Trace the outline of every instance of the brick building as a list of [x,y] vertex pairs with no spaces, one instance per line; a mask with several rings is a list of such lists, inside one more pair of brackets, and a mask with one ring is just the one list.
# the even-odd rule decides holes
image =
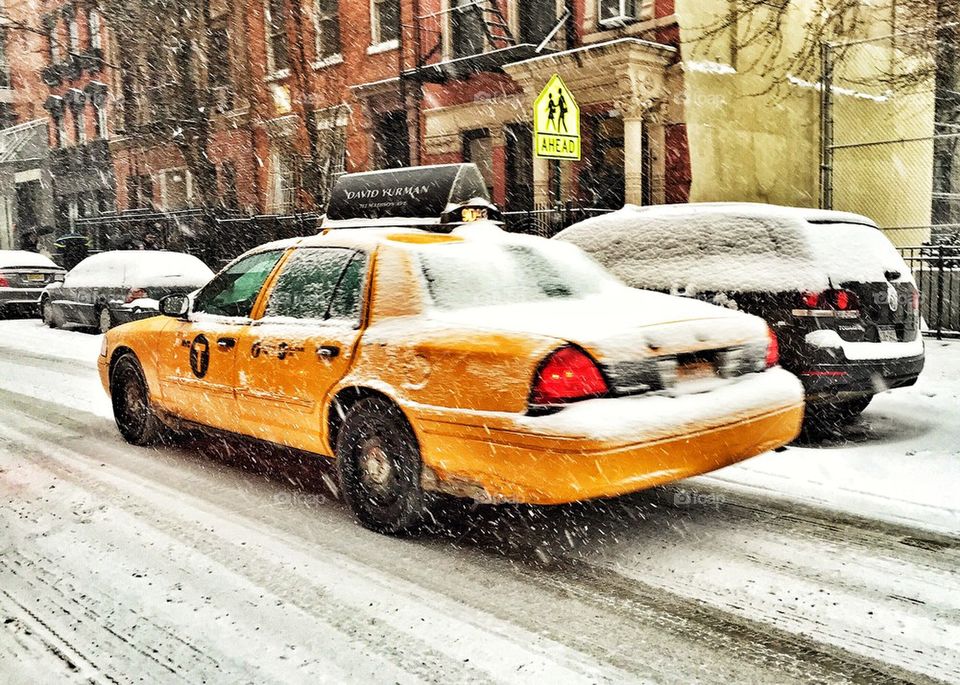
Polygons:
[[[201,82],[213,98],[208,156],[216,169],[218,204],[252,213],[284,213],[321,206],[330,181],[338,172],[412,164],[472,160],[482,168],[495,199],[511,210],[573,197],[599,205],[686,199],[689,180],[683,125],[671,122],[666,90],[676,50],[646,40],[677,41],[671,2],[512,0],[452,4],[446,0],[374,0],[370,3],[317,0],[299,6],[284,0],[210,0],[211,25],[204,41],[210,59]],[[145,145],[134,136],[117,135],[113,142],[118,206],[122,209],[151,205],[168,211],[198,204],[195,180],[175,146],[158,140]],[[571,83],[586,113],[584,159],[576,164],[552,165],[533,160],[529,127],[533,95],[559,69]],[[146,117],[157,113],[159,89],[135,94]]]
[[40,74],[50,93],[42,103],[49,116],[50,169],[53,177],[53,196],[57,232],[71,231],[77,218],[96,215],[112,210],[115,205],[113,167],[109,149],[111,92],[114,75],[106,65],[110,61],[108,32],[100,8],[93,2],[66,2],[50,0],[42,4],[41,23],[47,36],[46,47],[47,63]]
[[39,75],[45,63],[43,39],[39,32],[25,31],[20,27],[35,25],[37,10],[34,0],[2,0],[0,4],[0,249],[19,247],[26,233],[39,233],[42,240],[43,227],[53,224],[52,182],[49,170],[46,113],[42,106],[48,92]]

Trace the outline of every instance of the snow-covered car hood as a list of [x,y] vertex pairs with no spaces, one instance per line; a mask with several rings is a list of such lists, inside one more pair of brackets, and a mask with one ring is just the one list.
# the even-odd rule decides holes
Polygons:
[[761,318],[691,299],[617,286],[590,297],[449,310],[433,309],[428,316],[434,323],[551,337],[582,345],[600,359],[614,360],[726,347],[766,341],[767,327]]

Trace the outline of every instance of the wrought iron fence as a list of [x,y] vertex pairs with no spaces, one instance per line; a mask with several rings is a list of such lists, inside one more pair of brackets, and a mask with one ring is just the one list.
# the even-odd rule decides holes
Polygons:
[[607,213],[614,210],[592,207],[588,207],[578,203],[569,202],[564,204],[537,206],[529,210],[515,211],[507,211],[503,213],[505,226],[509,232],[525,233],[550,238],[568,226],[591,217]]
[[920,306],[925,335],[934,335],[939,339],[946,337],[960,337],[960,245],[937,244],[933,245],[914,246],[897,248],[914,277],[921,296]]

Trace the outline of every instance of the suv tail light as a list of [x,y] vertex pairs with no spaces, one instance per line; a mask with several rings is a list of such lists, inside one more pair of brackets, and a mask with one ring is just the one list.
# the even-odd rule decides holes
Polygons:
[[148,297],[147,291],[141,288],[131,288],[125,298],[125,303],[128,304],[136,300]]
[[844,289],[830,289],[820,292],[807,292],[801,294],[800,309],[793,310],[793,315],[804,316],[837,316],[845,318],[852,318],[858,316],[860,304],[858,297],[854,292]]
[[768,325],[768,342],[765,360],[765,368],[771,368],[779,363],[779,343],[775,332]]
[[0,287],[9,287],[9,282],[5,274],[0,274]]
[[531,404],[548,405],[602,396],[609,392],[609,387],[599,368],[592,358],[579,348],[572,346],[565,346],[551,353],[544,361],[535,376],[531,396]]
[[914,312],[918,312],[920,309],[920,302],[921,296],[919,291],[915,286],[912,293],[912,308]]

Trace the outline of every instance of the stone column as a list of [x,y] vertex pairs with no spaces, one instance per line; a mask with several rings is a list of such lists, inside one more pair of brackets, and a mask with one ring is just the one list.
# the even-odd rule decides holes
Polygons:
[[625,198],[627,204],[643,205],[642,188],[644,171],[643,166],[642,142],[644,121],[642,111],[634,110],[624,114],[624,164]]
[[664,111],[665,107],[661,104],[650,109],[647,115],[647,134],[650,159],[650,169],[651,177],[650,181],[651,195],[650,200],[652,204],[663,204],[665,200],[666,145],[665,137],[666,129],[664,124],[665,116]]

